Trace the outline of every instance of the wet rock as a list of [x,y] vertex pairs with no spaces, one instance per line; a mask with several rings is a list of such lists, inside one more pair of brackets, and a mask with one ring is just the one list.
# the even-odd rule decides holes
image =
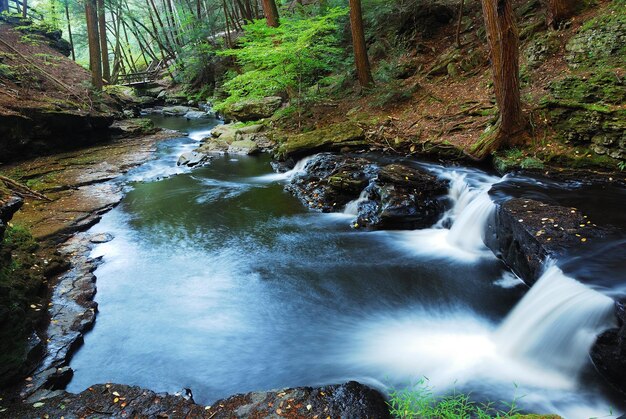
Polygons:
[[252,99],[239,102],[229,105],[223,112],[227,118],[243,122],[254,121],[265,118],[271,117],[282,104],[282,98],[278,97],[267,97],[260,99]]
[[89,241],[94,244],[98,244],[107,243],[113,240],[114,236],[112,234],[106,233],[99,233],[101,234],[97,234],[90,237]]
[[489,224],[485,239],[486,245],[498,256],[521,278],[529,285],[534,284],[540,276],[545,262],[548,257],[557,259],[569,250],[579,246],[583,246],[599,238],[605,237],[610,232],[596,226],[579,209],[552,205],[534,200],[516,198],[508,201],[498,207],[493,224]]
[[625,301],[621,302],[616,302],[616,312],[618,320],[618,328],[611,329],[601,334],[596,341],[590,352],[592,361],[597,369],[607,380],[612,385],[626,395],[626,310]]
[[135,118],[131,119],[127,119],[115,121],[110,128],[115,135],[126,137],[151,134],[157,131],[152,121],[146,118]]
[[208,163],[212,158],[206,154],[194,151],[190,151],[180,155],[177,162],[177,166],[184,166],[193,167],[201,165]]
[[209,116],[206,112],[202,111],[198,111],[194,110],[195,111],[190,111],[185,114],[184,113],[184,118],[189,119],[201,119],[208,118]]
[[388,408],[382,395],[376,391],[356,382],[350,382],[340,385],[331,385],[319,388],[304,387],[287,389],[276,391],[241,394],[217,401],[211,407],[195,404],[192,398],[179,395],[160,394],[139,387],[114,384],[97,384],[78,394],[72,394],[55,391],[41,391],[34,394],[27,403],[11,406],[8,412],[15,417],[77,417],[93,419],[103,417],[168,418],[255,418],[278,417],[303,418],[321,417],[344,418],[369,418],[384,419],[390,417]]
[[227,140],[220,138],[217,139],[211,138],[205,141],[201,146],[197,148],[194,152],[199,153],[204,153],[209,154],[214,153],[219,154],[223,154],[227,152],[230,146]]
[[350,122],[336,124],[317,130],[288,137],[279,147],[277,151],[277,157],[283,160],[290,158],[298,158],[313,154],[322,151],[338,151],[343,149],[361,147],[367,144],[364,130],[357,124]]
[[167,106],[162,108],[162,111],[163,115],[168,116],[183,116],[189,112],[192,111],[197,111],[197,109],[195,109],[185,106],[181,106],[178,105],[174,106]]
[[287,186],[286,190],[292,193],[297,197],[307,206],[312,209],[324,212],[332,212],[341,211],[348,202],[356,198],[365,187],[369,184],[369,180],[374,176],[375,165],[366,159],[336,155],[328,153],[323,153],[314,157],[305,167],[305,171],[295,176]]
[[357,226],[362,227],[393,229],[413,229],[430,227],[437,222],[445,210],[445,203],[443,197],[447,194],[448,184],[432,175],[404,165],[396,164],[391,164],[380,169],[376,178],[368,189],[370,202],[362,204],[358,210]]

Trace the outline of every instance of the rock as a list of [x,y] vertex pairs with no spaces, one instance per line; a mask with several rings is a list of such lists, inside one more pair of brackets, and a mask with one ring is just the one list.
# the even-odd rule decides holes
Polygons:
[[369,180],[374,176],[375,165],[365,159],[325,153],[321,153],[314,157],[306,166],[304,172],[294,177],[285,189],[295,195],[305,205],[312,209],[324,212],[337,212],[342,211],[344,206],[350,201],[358,197],[361,191],[369,184]]
[[523,53],[526,59],[527,66],[530,68],[538,68],[548,58],[558,52],[560,45],[556,32],[549,31],[535,37],[524,50]]
[[115,121],[110,128],[115,135],[126,137],[144,135],[155,133],[158,129],[154,127],[153,123],[150,119],[144,118],[134,118],[132,119],[127,119]]
[[529,285],[534,284],[542,273],[546,258],[551,257],[557,259],[569,250],[598,238],[605,237],[609,232],[604,229],[593,226],[592,222],[583,214],[578,209],[547,204],[536,200],[516,198],[508,201],[498,207],[493,225],[489,223],[485,237],[485,244],[499,257],[525,282]]
[[169,106],[163,107],[162,111],[163,115],[170,116],[183,116],[189,112],[191,111],[195,111],[198,109],[194,109],[186,106],[180,106],[176,105],[178,106]]
[[382,168],[368,189],[370,203],[359,207],[357,222],[358,227],[382,228],[387,229],[417,229],[430,227],[438,221],[446,208],[444,197],[448,191],[448,183],[432,175],[404,165],[392,164]]
[[0,246],[2,242],[6,228],[7,223],[11,220],[14,214],[21,208],[25,201],[22,198],[15,196],[3,198],[0,194]]
[[294,135],[287,138],[279,147],[277,153],[278,158],[284,160],[288,158],[298,158],[313,154],[322,151],[338,151],[344,148],[351,148],[365,146],[367,143],[364,130],[359,126],[352,122],[345,122],[336,124],[320,129],[305,133]]
[[341,212],[349,202],[357,199],[363,191],[365,196],[361,195],[362,200],[358,206],[355,227],[382,228],[389,229],[398,228],[402,229],[430,227],[439,219],[445,209],[445,202],[443,198],[448,192],[447,182],[442,181],[427,173],[399,164],[393,164],[380,168],[368,159],[327,153],[322,153],[313,157],[306,165],[303,172],[296,175],[285,188],[300,199],[309,208],[324,212]]
[[114,235],[107,233],[101,233],[99,234],[93,235],[89,240],[91,243],[96,244],[108,243],[114,239]]
[[597,369],[607,380],[612,385],[626,395],[626,308],[624,302],[616,302],[616,312],[618,320],[618,328],[614,328],[604,332],[598,338],[592,348],[590,353],[592,361]]
[[211,159],[211,157],[203,153],[195,151],[192,151],[181,154],[177,162],[177,166],[184,166],[193,167],[204,164],[208,163]]
[[251,155],[260,153],[260,150],[255,141],[248,139],[244,139],[236,141],[231,143],[227,151],[230,154]]
[[223,111],[224,115],[228,118],[243,122],[254,121],[264,118],[271,117],[282,104],[282,98],[278,97],[268,97],[260,99],[252,99],[243,101],[228,105]]
[[206,112],[202,111],[190,111],[183,115],[187,119],[201,119],[208,118],[209,116]]
[[261,418],[282,416],[298,418],[327,417],[348,419],[355,418],[385,419],[390,417],[388,408],[382,395],[376,391],[356,382],[352,381],[345,384],[327,386],[319,388],[306,387],[286,389],[279,391],[251,393],[238,395],[215,402],[209,410],[213,418],[240,418],[257,417]]
[[254,134],[258,133],[262,131],[264,127],[262,124],[257,124],[253,125],[250,125],[237,128],[237,132],[243,134]]
[[284,416],[301,418],[316,417],[385,419],[390,417],[388,408],[382,395],[376,391],[356,382],[350,382],[340,385],[331,385],[318,388],[304,387],[287,389],[276,391],[241,394],[217,401],[210,406],[196,405],[191,398],[178,395],[160,394],[139,387],[115,384],[97,384],[78,394],[62,392],[39,391],[25,403],[12,406],[7,413],[12,417],[81,417],[88,418],[105,417],[178,418],[192,417],[206,419],[255,417],[259,418]]

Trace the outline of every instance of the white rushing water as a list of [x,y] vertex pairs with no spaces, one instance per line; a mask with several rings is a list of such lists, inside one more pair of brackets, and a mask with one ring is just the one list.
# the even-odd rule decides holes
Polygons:
[[360,194],[358,198],[349,202],[344,208],[343,213],[347,215],[357,216],[358,214],[360,204],[368,200],[369,198],[369,193],[367,189],[364,189]]

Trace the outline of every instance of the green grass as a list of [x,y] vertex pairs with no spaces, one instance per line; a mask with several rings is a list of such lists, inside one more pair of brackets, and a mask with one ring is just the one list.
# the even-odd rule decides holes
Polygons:
[[515,395],[510,403],[501,402],[497,404],[492,402],[480,403],[473,401],[470,394],[459,393],[455,390],[450,394],[439,396],[434,394],[426,379],[421,379],[417,384],[406,389],[400,390],[393,390],[389,395],[388,405],[392,416],[403,419],[419,418],[424,419],[443,419],[472,418],[484,419],[491,418],[512,418],[521,413],[516,403],[519,399]]

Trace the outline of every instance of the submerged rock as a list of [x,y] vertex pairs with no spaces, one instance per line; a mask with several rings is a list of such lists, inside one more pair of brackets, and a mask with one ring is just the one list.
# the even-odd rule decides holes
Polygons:
[[189,119],[202,119],[207,118],[210,116],[204,111],[193,110],[184,114],[184,118]]
[[177,166],[184,166],[193,167],[204,164],[208,163],[212,158],[206,154],[194,151],[190,151],[180,155],[177,162]]
[[183,418],[254,418],[277,417],[306,418],[316,417],[349,418],[378,418],[382,419],[390,417],[388,408],[383,397],[380,393],[354,381],[339,385],[331,385],[319,388],[304,387],[265,392],[260,392],[236,395],[216,402],[211,406],[198,405],[189,397],[154,392],[135,386],[112,384],[97,384],[78,394],[49,391],[39,393],[40,398],[30,398],[29,403],[12,406],[9,412],[15,417],[79,417],[84,418],[119,417],[156,418],[160,417]]

